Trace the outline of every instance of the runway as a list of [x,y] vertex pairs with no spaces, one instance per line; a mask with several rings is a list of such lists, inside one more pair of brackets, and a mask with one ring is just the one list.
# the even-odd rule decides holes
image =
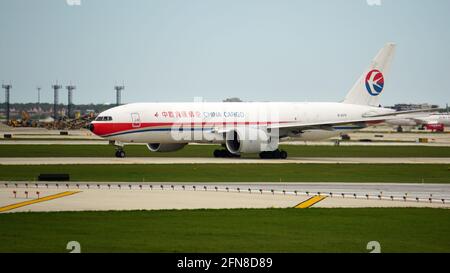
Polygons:
[[[72,138],[65,138],[61,139],[57,137],[53,137],[56,139],[51,139],[47,138],[41,139],[16,138],[8,140],[0,140],[0,145],[109,145],[109,141],[98,139],[80,139],[76,137]],[[450,142],[434,142],[422,143],[410,141],[401,142],[397,141],[388,142],[384,141],[377,142],[377,141],[370,142],[352,141],[350,142],[340,142],[339,146],[395,146],[418,147],[422,146],[435,147],[450,147]],[[308,146],[335,146],[335,141],[288,141],[279,143],[285,145]],[[143,145],[145,144],[131,143],[127,143],[127,145]],[[189,144],[192,145],[204,145],[202,144]]]
[[[248,208],[293,208],[306,201],[320,196],[319,201],[309,206],[327,208],[344,207],[417,207],[450,208],[450,185],[430,184],[378,184],[344,183],[227,183],[210,184],[176,183],[99,183],[95,182],[69,183],[42,182],[38,184],[31,182],[1,182],[0,189],[0,212],[41,211],[79,211],[90,210],[189,209]],[[40,196],[48,199],[41,202],[37,198],[38,191]],[[23,201],[28,204],[22,206]],[[26,199],[25,191],[28,195]]]
[[46,165],[89,164],[89,165],[96,164],[450,164],[450,157],[440,158],[434,158],[426,157],[422,158],[412,157],[363,157],[291,157],[287,159],[270,159],[248,158],[215,158],[211,157],[206,158],[198,157],[129,157],[125,158],[105,157],[10,157],[6,158],[0,158],[0,165]]

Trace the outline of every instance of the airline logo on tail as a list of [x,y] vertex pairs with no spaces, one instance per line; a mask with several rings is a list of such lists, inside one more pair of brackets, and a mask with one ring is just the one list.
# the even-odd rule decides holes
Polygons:
[[375,96],[379,95],[382,91],[384,86],[384,78],[382,73],[378,70],[371,70],[366,76],[365,81],[365,85],[368,92],[371,96]]

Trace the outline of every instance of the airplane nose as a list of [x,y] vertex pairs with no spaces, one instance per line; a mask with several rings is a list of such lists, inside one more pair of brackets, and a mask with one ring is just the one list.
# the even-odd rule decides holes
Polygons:
[[93,126],[95,125],[91,123],[90,125],[89,123],[89,127],[88,127],[91,132],[94,133],[95,126]]

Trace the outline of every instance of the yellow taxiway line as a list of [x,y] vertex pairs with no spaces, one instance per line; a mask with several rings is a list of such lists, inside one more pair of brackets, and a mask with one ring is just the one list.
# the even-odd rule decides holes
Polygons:
[[321,201],[326,198],[326,196],[316,195],[296,205],[294,208],[308,208]]
[[26,201],[9,205],[1,207],[0,208],[0,212],[4,212],[7,211],[32,204],[51,200],[75,194],[81,192],[79,191],[67,191],[65,192],[60,193],[52,195],[51,195],[36,199]]

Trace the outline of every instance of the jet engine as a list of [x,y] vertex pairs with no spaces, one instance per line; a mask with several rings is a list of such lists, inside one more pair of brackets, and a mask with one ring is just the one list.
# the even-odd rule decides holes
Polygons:
[[234,154],[247,153],[259,153],[263,151],[275,151],[278,147],[278,136],[272,136],[264,130],[258,128],[244,127],[236,128],[226,133],[226,147],[230,153]]
[[171,152],[179,150],[183,148],[188,143],[173,143],[169,144],[153,143],[148,143],[147,146],[148,149],[153,152]]

